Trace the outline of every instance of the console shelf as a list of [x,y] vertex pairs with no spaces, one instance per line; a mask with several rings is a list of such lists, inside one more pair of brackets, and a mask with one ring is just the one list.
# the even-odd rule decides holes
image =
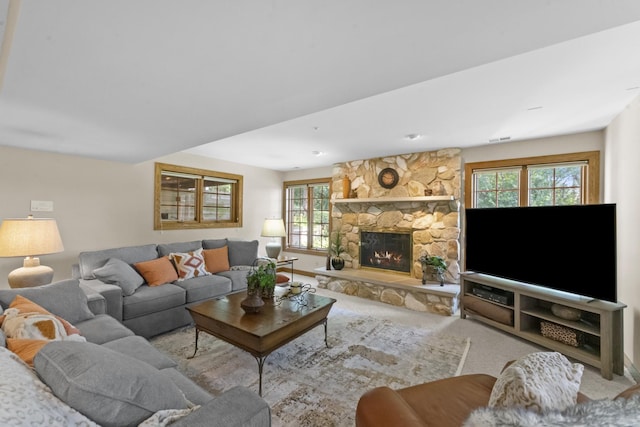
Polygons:
[[[623,344],[623,310],[627,305],[592,299],[484,274],[467,272],[461,274],[461,315],[463,319],[468,316],[501,330],[600,369],[603,378],[612,379],[614,374],[623,375],[624,367]],[[541,331],[541,322],[548,322],[582,338],[577,347],[543,335]],[[550,308],[555,303],[581,312],[580,320],[569,320],[555,316]]]

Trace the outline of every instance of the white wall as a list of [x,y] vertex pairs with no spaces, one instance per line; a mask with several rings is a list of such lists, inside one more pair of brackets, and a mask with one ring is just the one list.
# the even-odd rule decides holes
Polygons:
[[[0,218],[26,217],[30,212],[30,200],[54,201],[54,212],[34,213],[35,217],[51,217],[57,220],[65,249],[63,253],[41,256],[41,263],[53,267],[55,272],[54,281],[70,277],[72,265],[81,251],[149,243],[171,242],[224,237],[240,239],[258,239],[262,249],[268,240],[259,236],[264,218],[281,215],[281,202],[282,176],[280,172],[180,153],[139,164],[128,164],[96,160],[80,157],[0,147]],[[244,211],[242,228],[153,231],[154,161],[233,173],[244,176]],[[0,258],[0,287],[7,287],[6,278],[10,271],[22,266],[22,258]]]
[[618,267],[617,276],[619,301],[627,305],[624,314],[624,352],[636,368],[640,366],[640,334],[635,332],[640,330],[640,265],[640,236],[638,224],[640,217],[640,193],[637,188],[640,178],[639,160],[640,156],[640,98],[636,98],[608,127],[606,133],[606,148],[607,156],[605,164],[605,202],[617,204],[617,249]]

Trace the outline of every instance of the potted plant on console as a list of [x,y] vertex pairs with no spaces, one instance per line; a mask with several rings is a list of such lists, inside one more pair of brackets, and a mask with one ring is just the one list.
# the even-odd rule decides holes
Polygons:
[[444,285],[444,274],[447,268],[446,262],[442,257],[438,256],[423,255],[418,259],[421,263],[422,267],[422,284],[426,283],[427,276],[430,272],[432,276],[437,278],[440,283],[440,287]]
[[332,267],[336,270],[340,270],[344,268],[344,260],[340,255],[345,252],[343,247],[341,243],[342,239],[340,232],[335,232],[335,241],[329,246],[331,246],[330,250],[333,255],[331,258],[331,263]]

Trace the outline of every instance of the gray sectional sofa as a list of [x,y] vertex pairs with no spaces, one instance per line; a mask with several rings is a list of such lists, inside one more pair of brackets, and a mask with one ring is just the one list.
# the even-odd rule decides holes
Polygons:
[[[184,306],[246,289],[247,284],[246,280],[247,272],[258,257],[258,241],[245,241],[225,239],[210,239],[164,244],[150,244],[83,252],[79,254],[79,263],[73,267],[73,277],[78,278],[82,287],[90,292],[97,292],[106,299],[106,312],[132,330],[136,334],[148,338],[188,324],[193,321]],[[159,286],[148,286],[135,271],[134,264],[167,256],[172,253],[184,253],[201,249],[219,249],[227,246],[229,270],[209,275],[181,280]]]
[[[112,316],[107,314],[108,302],[100,293],[94,292],[88,287],[81,288],[78,279],[70,279],[35,288],[0,289],[0,314],[7,309],[18,294],[22,295],[50,312],[67,320],[79,329],[86,342],[64,341],[53,341],[45,345],[35,354],[33,371],[5,347],[8,341],[0,329],[0,425],[113,426],[153,426],[166,425],[167,417],[174,416],[177,420],[170,426],[271,426],[270,410],[265,401],[252,391],[240,386],[231,389],[215,398],[177,370],[175,362],[157,350],[144,338],[135,334]],[[220,285],[218,292],[233,291],[233,284]],[[152,254],[151,248],[145,248],[139,254]]]

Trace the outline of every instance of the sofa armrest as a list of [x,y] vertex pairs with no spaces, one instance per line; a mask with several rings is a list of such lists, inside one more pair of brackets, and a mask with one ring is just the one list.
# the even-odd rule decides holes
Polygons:
[[171,427],[233,427],[237,426],[262,427],[271,427],[271,413],[268,404],[260,397],[255,393],[244,387],[240,386],[236,386],[206,403],[195,411],[171,424]]
[[390,388],[382,386],[372,389],[363,394],[359,400],[356,410],[356,427],[386,426],[421,427],[425,425],[420,418],[411,407],[400,395]]
[[97,279],[88,280],[80,279],[80,285],[83,290],[86,289],[85,293],[90,292],[98,293],[104,297],[106,301],[106,313],[122,323],[123,311],[122,290],[119,286],[105,283]]
[[80,283],[79,285],[82,291],[86,294],[88,306],[92,313],[96,315],[101,314],[106,314],[107,307],[106,298],[102,295],[91,288]]

